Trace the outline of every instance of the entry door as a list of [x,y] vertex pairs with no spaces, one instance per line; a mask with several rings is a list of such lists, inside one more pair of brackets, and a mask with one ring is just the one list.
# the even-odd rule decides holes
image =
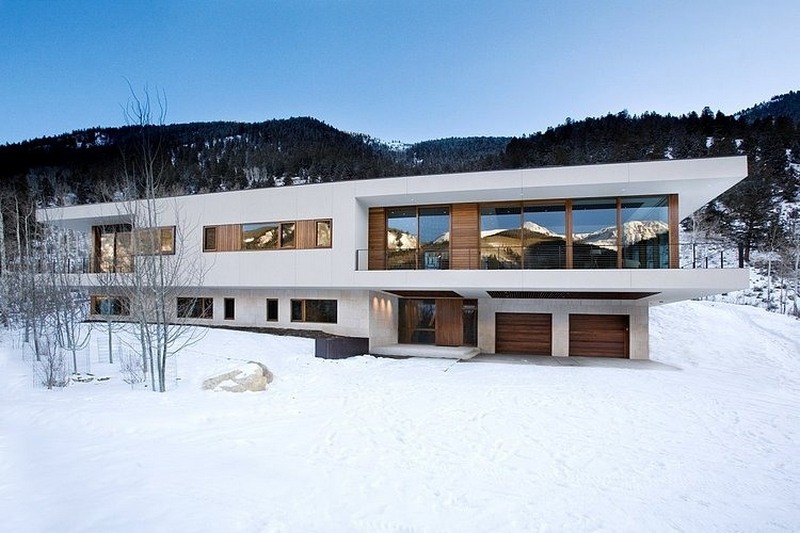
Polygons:
[[435,344],[442,346],[461,346],[463,343],[463,301],[460,299],[436,299],[436,315]]

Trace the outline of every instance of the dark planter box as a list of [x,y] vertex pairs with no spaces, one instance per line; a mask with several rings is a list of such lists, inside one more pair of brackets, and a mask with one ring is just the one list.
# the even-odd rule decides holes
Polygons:
[[340,359],[369,353],[369,338],[347,337],[333,337],[331,338],[319,338],[315,339],[315,356],[320,358],[333,359]]

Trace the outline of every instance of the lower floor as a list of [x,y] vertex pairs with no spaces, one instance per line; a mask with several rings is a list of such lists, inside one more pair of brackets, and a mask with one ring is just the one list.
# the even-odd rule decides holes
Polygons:
[[[392,347],[405,346],[398,355],[415,353],[427,346],[433,354],[447,352],[446,348],[462,347],[450,353],[604,357],[648,359],[648,304],[643,301],[582,298],[529,298],[514,294],[467,299],[452,291],[409,291],[402,293],[363,290],[299,289],[244,289],[198,288],[176,299],[173,310],[176,321],[195,324],[319,330],[330,334],[368,339],[370,352],[392,354]],[[124,315],[127,308],[125,297],[93,295],[91,307],[94,318],[111,314]]]

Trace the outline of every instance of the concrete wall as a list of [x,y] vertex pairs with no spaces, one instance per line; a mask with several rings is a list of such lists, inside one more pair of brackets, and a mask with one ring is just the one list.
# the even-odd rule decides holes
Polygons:
[[369,312],[370,314],[370,348],[395,344],[398,342],[398,298],[385,293],[375,292],[370,292],[369,298],[370,304]]
[[[216,289],[208,288],[196,290],[186,296],[209,297],[214,298],[214,315],[212,320],[204,319],[186,320],[183,322],[201,325],[221,325],[249,327],[265,327],[286,328],[302,330],[319,330],[338,335],[361,337],[369,337],[370,327],[370,318],[367,291],[313,290],[275,289]],[[337,324],[291,321],[291,299],[337,299]],[[278,299],[278,321],[266,322],[266,302],[268,298]],[[224,320],[224,298],[235,298],[235,320]]]

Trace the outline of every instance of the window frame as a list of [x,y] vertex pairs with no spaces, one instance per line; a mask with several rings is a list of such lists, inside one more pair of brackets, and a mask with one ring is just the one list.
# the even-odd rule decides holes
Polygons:
[[[135,264],[132,241],[133,226],[129,223],[93,225],[92,260],[92,273],[110,274],[123,273],[133,273]],[[110,236],[111,258],[104,258],[102,252],[104,236]]]
[[[162,255],[175,255],[176,251],[176,226],[162,226],[150,228],[137,228],[132,231],[133,249],[133,256],[139,256]],[[165,235],[167,237],[167,241],[171,243],[171,247],[167,250],[164,250]],[[152,238],[147,238],[148,234],[153,234]],[[158,238],[154,237],[157,232]],[[149,244],[154,245],[151,249]],[[143,242],[148,243],[143,246]]]
[[[314,219],[315,237],[315,248],[320,248],[327,249],[332,248],[333,234],[333,228],[332,219]],[[320,228],[319,230],[321,224],[327,224],[328,230],[328,240],[327,244],[320,244]]]
[[223,298],[223,320],[235,320],[235,298]]
[[[279,322],[279,299],[275,298],[266,298],[266,322]],[[272,303],[274,306],[274,316],[275,317],[271,318],[270,308]]]
[[[203,226],[203,237],[202,247],[204,252],[213,252],[217,251],[218,247],[217,238],[217,234],[218,226]],[[212,245],[208,245],[210,240]]]
[[[213,297],[176,297],[176,318],[189,319],[193,319],[212,320],[214,313],[214,301]],[[194,316],[187,314],[182,314],[181,310],[187,310],[187,309],[193,312],[198,308],[200,311],[198,316]],[[191,306],[187,306],[187,301],[191,301]]]
[[[338,300],[334,299],[291,299],[290,303],[291,307],[291,322],[304,323],[338,324]],[[333,304],[333,320],[314,320],[309,317],[309,304],[313,305],[319,303]],[[300,317],[295,312],[298,308]]]
[[[297,230],[297,221],[287,221],[278,223],[278,249],[292,249],[296,248]],[[291,243],[287,244],[286,234],[291,236]],[[287,229],[291,227],[290,231]]]
[[[113,295],[92,295],[90,299],[90,315],[93,316],[109,317],[124,316],[130,316],[130,303],[129,298],[123,296]],[[101,302],[106,300],[118,302],[120,312],[104,313],[100,312],[101,306]],[[116,306],[112,303],[112,310]]]
[[[430,214],[421,214],[422,211],[446,210],[446,215],[448,219],[448,231],[452,236],[453,219],[452,204],[427,204],[421,205],[400,206],[387,208],[384,213],[385,232],[384,243],[387,270],[450,270],[450,254],[452,250],[452,242],[448,239],[446,251],[433,252],[440,257],[430,262],[425,256],[425,252],[434,249],[433,243],[423,244],[422,239],[421,218],[434,216]],[[404,232],[410,235],[416,244],[414,248],[399,248],[392,249],[390,245],[390,238],[392,230]],[[409,220],[413,218],[413,233],[400,227],[393,227],[390,221],[392,218]]]

